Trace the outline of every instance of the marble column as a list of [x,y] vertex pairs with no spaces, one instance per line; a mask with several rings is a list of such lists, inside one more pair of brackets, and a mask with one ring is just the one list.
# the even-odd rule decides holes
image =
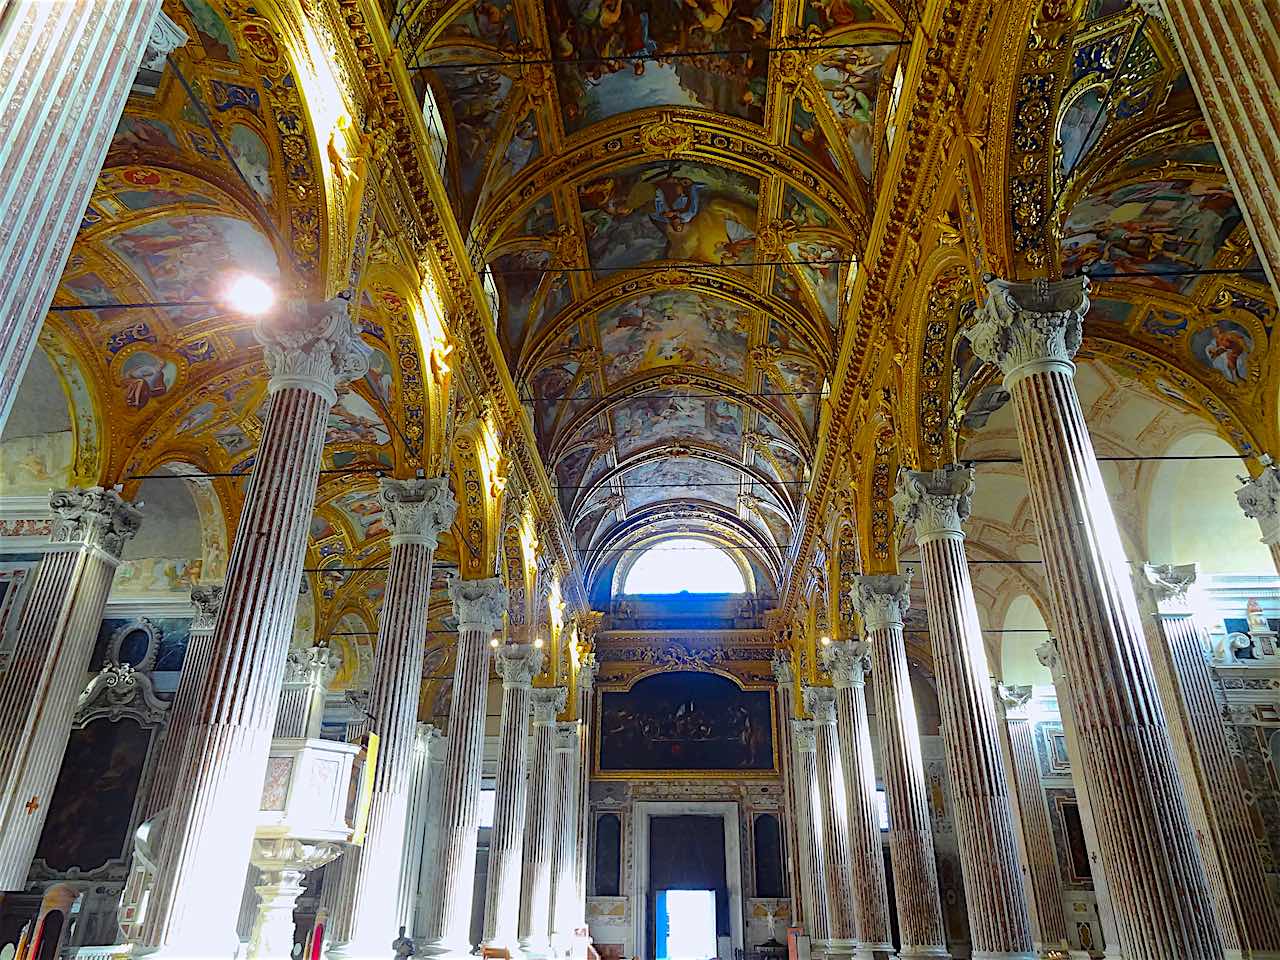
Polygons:
[[859,960],[870,960],[875,951],[892,953],[891,931],[877,798],[876,782],[865,692],[865,676],[869,669],[870,645],[864,641],[847,641],[831,644],[825,648],[824,654],[836,694],[837,726],[845,783],[853,881],[855,925]]
[[177,689],[169,713],[169,717],[154,764],[154,773],[143,814],[143,821],[149,821],[168,807],[172,797],[178,767],[195,714],[201,688],[208,670],[214,631],[221,606],[223,590],[222,584],[192,586],[190,596],[196,613],[191,623],[188,642],[184,656]]
[[990,691],[990,677],[966,555],[962,524],[969,514],[974,481],[972,468],[952,464],[928,472],[900,470],[893,502],[896,516],[912,524],[921,556],[945,751],[973,951],[986,958],[1031,958],[1033,947],[1027,905],[1010,811],[1009,788],[1003,764],[1000,732]]
[[1258,254],[1267,271],[1274,291],[1280,294],[1280,137],[1273,119],[1280,114],[1280,41],[1276,28],[1277,12],[1274,4],[1261,0],[1145,0],[1144,7],[1163,20],[1180,54],[1248,225]]
[[883,776],[890,822],[889,839],[901,944],[900,956],[905,959],[948,957],[939,890],[919,730],[906,655],[902,620],[909,603],[910,574],[900,575],[861,575],[855,578],[854,599],[865,626],[873,657],[872,675],[883,756]]
[[6,134],[0,157],[0,183],[4,183],[0,222],[0,431],[4,425],[61,276],[138,68],[143,58],[161,0],[134,0],[122,3],[52,3],[45,0],[12,0],[4,5],[4,28],[0,38],[0,127]]
[[531,694],[533,741],[529,765],[528,792],[522,869],[519,920],[519,940],[521,952],[533,956],[547,956],[550,950],[551,876],[555,805],[556,801],[554,775],[554,742],[557,715],[566,707],[568,690],[564,687],[534,688]]
[[586,908],[588,845],[590,830],[590,798],[589,787],[593,748],[591,738],[593,723],[594,683],[599,668],[594,653],[587,652],[579,663],[576,685],[578,698],[577,715],[581,722],[577,785],[576,790],[577,805],[576,838],[574,855],[575,873],[575,894],[574,905],[577,912],[574,924],[579,928],[586,928]]
[[470,953],[471,908],[475,871],[489,663],[490,640],[502,626],[509,596],[499,577],[476,580],[452,579],[448,587],[459,626],[453,690],[450,711],[434,889],[430,911],[425,928],[427,942],[422,950],[429,956],[467,957]]
[[1237,499],[1247,518],[1258,520],[1261,532],[1261,541],[1268,546],[1277,572],[1280,572],[1280,468],[1265,454],[1261,459],[1264,467],[1256,478],[1239,478],[1244,485],[1236,493]]
[[576,812],[577,776],[580,747],[580,723],[576,721],[557,723],[553,735],[553,792],[554,802],[550,896],[550,934],[553,947],[563,953],[573,938],[577,913],[574,903],[576,892],[574,853],[577,837],[577,817]]
[[1100,852],[1101,846],[1089,788],[1084,778],[1080,758],[1082,750],[1075,719],[1076,714],[1067,682],[1057,640],[1052,638],[1036,648],[1037,658],[1050,672],[1053,679],[1059,715],[1071,770],[1071,775],[1087,853],[1089,858],[1095,899],[1104,942],[1102,946],[1106,960],[1119,960],[1124,957],[1105,867]]
[[0,832],[0,890],[22,890],[43,828],[50,800],[65,753],[79,696],[83,692],[107,597],[125,545],[137,532],[143,514],[115,491],[92,486],[51,492],[48,503],[54,516],[49,545],[37,565],[17,627],[14,646],[7,669],[0,676]]
[[530,644],[505,644],[496,649],[495,660],[497,671],[502,680],[502,695],[498,767],[495,782],[495,811],[489,847],[483,941],[484,945],[515,951],[518,945],[519,908],[526,813],[529,724],[532,696],[532,679],[542,668],[542,652]]
[[448,753],[448,739],[441,731],[427,741],[428,780],[429,779],[421,861],[422,867],[418,886],[417,903],[413,929],[415,942],[425,943],[427,921],[434,913],[435,872],[440,841],[440,827],[444,789],[445,764]]
[[432,788],[439,789],[433,782],[432,745],[441,737],[441,731],[432,724],[418,722],[416,726],[404,849],[404,865],[400,878],[397,913],[398,925],[403,925],[411,935],[416,934],[416,920]]
[[793,719],[791,724],[794,753],[794,774],[800,853],[800,865],[803,881],[805,928],[813,943],[813,950],[821,955],[822,944],[830,937],[830,921],[827,896],[827,874],[824,853],[818,777],[817,738],[817,725],[812,719]]
[[794,678],[790,657],[784,652],[776,649],[771,664],[777,690],[778,732],[780,740],[778,751],[784,795],[784,814],[782,822],[784,854],[786,862],[787,886],[790,896],[792,925],[799,925],[804,923],[805,883],[800,864],[799,816],[795,791],[794,756],[790,721],[796,716],[793,704]]
[[[391,534],[390,560],[373,662],[369,712],[373,729],[380,739],[366,836],[358,859],[346,866],[351,875],[351,919],[346,946],[329,952],[336,956],[362,957],[386,954],[399,933],[399,886],[404,867],[404,845],[431,588],[432,562],[440,533],[451,526],[457,508],[446,477],[399,480],[385,477],[379,479],[378,497],[384,521]],[[488,672],[481,673],[478,682],[483,690]]]
[[819,951],[827,957],[853,956],[856,946],[855,916],[852,863],[846,787],[837,728],[836,690],[830,687],[807,686],[803,692],[804,704],[814,723],[818,805],[821,819],[821,833],[826,881],[825,898],[827,905],[827,935]]
[[1187,594],[1198,574],[1197,565],[1158,565],[1146,563],[1136,575],[1139,596],[1152,627],[1150,646],[1153,665],[1170,724],[1170,732],[1219,912],[1219,918],[1229,949],[1233,936],[1248,957],[1280,957],[1280,916],[1271,897],[1245,796],[1246,788],[1237,773],[1221,712],[1205,638]]
[[1124,951],[1133,960],[1218,960],[1223,944],[1167,729],[1115,518],[1107,497],[1075,386],[1073,357],[1081,342],[1083,317],[1088,308],[1088,280],[1011,282],[990,278],[980,320],[968,334],[977,356],[1000,367],[1013,404],[1033,512],[1037,521],[1047,583],[1082,747],[1081,766],[1089,786]]
[[1032,686],[1014,687],[998,684],[994,688],[996,705],[1005,722],[1009,765],[1016,804],[1014,822],[1020,833],[1024,861],[1027,868],[1034,941],[1036,952],[1067,950],[1068,942],[1062,880],[1042,786],[1030,719],[1026,708],[1031,701]]
[[183,789],[175,793],[160,851],[156,888],[149,906],[144,938],[149,947],[176,957],[191,957],[234,948],[233,933],[279,701],[279,689],[290,641],[329,413],[337,398],[337,387],[367,372],[367,352],[349,315],[345,299],[316,305],[292,304],[257,325],[268,371],[270,403],[229,561],[222,610],[215,630],[208,671],[177,777]]

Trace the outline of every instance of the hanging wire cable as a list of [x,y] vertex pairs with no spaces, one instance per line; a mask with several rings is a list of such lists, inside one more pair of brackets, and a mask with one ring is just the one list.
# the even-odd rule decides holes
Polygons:
[[[792,259],[760,260],[717,264],[695,261],[681,262],[671,265],[671,269],[686,271],[706,270],[723,271],[727,269],[772,266],[814,266],[851,265],[861,263],[857,257],[852,258]],[[618,265],[614,266],[591,266],[581,267],[571,266],[512,268],[495,269],[489,266],[490,273],[496,276],[537,275],[569,273],[589,273],[644,272],[651,268],[634,265]]]

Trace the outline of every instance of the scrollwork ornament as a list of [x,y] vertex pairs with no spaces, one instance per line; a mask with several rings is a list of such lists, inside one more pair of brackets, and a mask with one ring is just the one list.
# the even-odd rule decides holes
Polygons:
[[496,632],[501,628],[509,600],[508,592],[499,577],[469,580],[456,577],[449,581],[448,589],[460,630],[471,630],[491,634]]
[[963,539],[962,523],[970,516],[972,495],[974,488],[974,472],[972,467],[950,464],[931,471],[916,471],[900,467],[897,479],[897,491],[892,499],[895,516],[914,525],[917,544],[942,538]]
[[1072,359],[1081,345],[1083,318],[1089,307],[1089,281],[1086,276],[1051,282],[1041,279],[1027,282],[1007,281],[989,275],[985,278],[988,296],[981,309],[978,321],[967,334],[977,357],[1000,366],[1007,388],[1032,374],[1054,370],[1074,375]]
[[858,575],[854,579],[853,599],[868,631],[872,632],[893,627],[901,628],[910,602],[910,585],[912,574],[908,571],[903,574]]
[[141,504],[135,505],[123,499],[117,491],[94,486],[52,491],[49,496],[49,502],[54,518],[50,541],[54,544],[82,544],[99,549],[113,561],[119,561],[125,544],[136,535],[142,520]]
[[255,335],[264,348],[264,360],[270,374],[268,389],[271,394],[287,388],[304,389],[318,394],[332,405],[337,402],[337,387],[362,377],[367,373],[370,350],[363,342],[350,316],[350,304],[346,299],[339,297],[317,304],[299,302],[288,305],[280,316],[258,322]]
[[457,509],[457,503],[450,489],[448,477],[403,479],[379,478],[378,499],[383,508],[384,521],[391,533],[392,547],[401,544],[418,544],[433,550],[437,548],[439,534],[452,525]]

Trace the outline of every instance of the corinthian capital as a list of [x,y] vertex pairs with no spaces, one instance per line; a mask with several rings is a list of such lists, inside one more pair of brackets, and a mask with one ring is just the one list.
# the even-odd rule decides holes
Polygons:
[[504,688],[531,688],[532,679],[541,669],[543,656],[542,651],[529,644],[502,644],[495,649],[495,669],[502,681]]
[[799,719],[792,719],[792,727],[793,741],[797,752],[816,752],[816,726],[815,721]]
[[1049,670],[1055,683],[1061,681],[1065,676],[1058,640],[1052,637],[1036,647],[1035,653],[1037,658],[1045,668]]
[[866,641],[858,641],[834,642],[824,648],[822,655],[836,690],[863,687],[868,669],[868,658],[871,645]]
[[815,722],[821,724],[834,724],[836,720],[836,704],[834,688],[813,686],[806,685],[803,690],[803,700],[806,711],[810,714]]
[[142,520],[140,508],[123,499],[116,491],[95,487],[51,491],[48,500],[55,517],[49,542],[56,544],[81,544],[96,548],[115,560],[120,560],[126,542],[136,535]]
[[566,687],[558,686],[556,687],[541,687],[533,689],[531,696],[533,722],[545,724],[554,723],[556,716],[566,707],[568,691]]
[[892,499],[895,515],[913,524],[917,543],[921,544],[941,538],[963,539],[962,523],[970,516],[974,479],[974,468],[952,464],[930,471],[916,471],[900,468],[897,479],[897,491]]
[[341,657],[325,645],[290,650],[287,657],[283,683],[289,684],[303,685],[326,688],[341,665]]
[[1269,545],[1280,543],[1280,469],[1267,457],[1263,457],[1263,471],[1255,478],[1240,478],[1244,486],[1236,492],[1238,503],[1246,516],[1259,522],[1262,532],[1262,542]]
[[553,750],[557,752],[572,752],[578,750],[580,732],[578,722],[573,721],[555,723],[552,733],[553,737]]
[[383,477],[379,481],[378,499],[383,508],[384,523],[391,532],[392,547],[401,544],[418,544],[433,550],[437,547],[439,534],[452,524],[457,508],[447,477],[429,479],[421,478],[402,480]]
[[791,657],[785,650],[775,650],[771,662],[772,672],[776,683],[781,686],[789,685],[793,680],[793,671]]
[[363,343],[349,313],[349,302],[341,297],[320,304],[294,303],[279,315],[259,322],[255,334],[264,347],[264,359],[270,374],[269,393],[288,388],[309,390],[325,398],[331,405],[336,403],[338,386],[363,377],[368,371],[369,348]]
[[1070,374],[1074,372],[1073,358],[1081,343],[1083,318],[1089,307],[1089,281],[1087,276],[1058,281],[1037,280],[1025,282],[1009,281],[987,276],[988,297],[982,307],[981,319],[967,334],[976,354],[985,361],[996,363],[1004,374],[1004,384],[1009,387],[1029,374],[1057,369]]
[[220,584],[205,584],[192,586],[190,594],[192,603],[196,610],[196,614],[191,625],[191,631],[212,631],[215,627],[222,603],[224,587]]
[[908,570],[904,575],[855,575],[852,597],[868,632],[896,626],[900,628],[910,601],[909,592],[912,573]]
[[501,628],[508,601],[508,593],[499,577],[475,580],[464,580],[458,576],[449,581],[448,590],[459,625],[459,630],[473,630],[492,634]]
[[1025,719],[1028,714],[1028,709],[1033,693],[1033,687],[1029,685],[1008,685],[993,681],[992,685],[997,707],[1005,714],[1006,719]]
[[1194,563],[1177,565],[1144,563],[1136,573],[1134,578],[1140,600],[1147,601],[1157,613],[1172,607],[1183,613],[1187,612],[1188,592],[1198,576],[1198,564]]

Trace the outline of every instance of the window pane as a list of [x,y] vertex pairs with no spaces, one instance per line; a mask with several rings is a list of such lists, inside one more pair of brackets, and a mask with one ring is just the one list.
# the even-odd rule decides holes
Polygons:
[[745,593],[745,583],[740,569],[725,551],[705,541],[693,539],[672,539],[651,548],[638,558],[628,573],[623,592],[629,594],[723,593]]

